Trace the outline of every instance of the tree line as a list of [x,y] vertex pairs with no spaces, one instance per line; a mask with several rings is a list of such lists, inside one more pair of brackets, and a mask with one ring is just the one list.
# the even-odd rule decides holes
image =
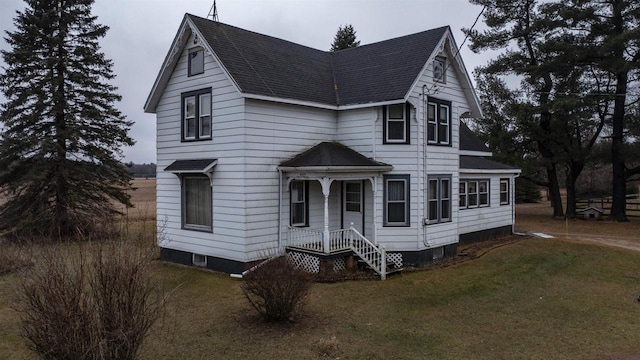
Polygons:
[[[474,4],[483,6],[485,30],[463,29],[471,41],[471,49],[477,53],[489,50],[501,50],[500,54],[475,71],[478,92],[485,116],[475,122],[476,130],[501,160],[522,167],[524,179],[547,188],[555,218],[576,217],[576,184],[588,164],[603,158],[601,149],[608,148],[608,156],[604,156],[611,164],[611,195],[613,200],[610,218],[626,222],[626,182],[640,173],[638,141],[640,137],[640,2],[632,0],[573,0],[555,1],[517,0],[506,2],[498,0],[470,0]],[[565,208],[560,193],[562,178],[568,195]]]

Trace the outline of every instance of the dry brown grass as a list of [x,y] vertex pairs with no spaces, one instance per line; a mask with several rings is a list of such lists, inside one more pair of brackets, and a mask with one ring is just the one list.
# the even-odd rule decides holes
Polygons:
[[[406,273],[381,281],[357,281],[313,285],[309,294],[306,315],[294,324],[272,326],[261,322],[243,296],[239,281],[222,274],[163,263],[154,264],[154,273],[165,290],[175,289],[166,322],[155,330],[143,348],[142,359],[209,359],[320,359],[324,358],[363,359],[629,359],[640,356],[640,306],[636,300],[640,292],[640,252],[586,245],[559,240],[526,239],[496,248],[476,260],[429,271]],[[517,205],[517,229],[547,232],[571,231],[588,233],[613,234],[636,239],[640,233],[639,219],[626,223],[552,220],[548,204]],[[0,275],[0,359],[22,359],[31,356],[19,335],[18,316],[9,306],[9,296],[16,274]],[[154,199],[153,180],[144,180],[145,187],[134,194],[134,199]]]
[[516,231],[523,232],[540,232],[552,234],[558,236],[564,236],[569,235],[573,237],[582,235],[593,236],[612,237],[632,241],[636,241],[640,245],[640,218],[634,217],[630,217],[630,221],[623,223],[606,220],[597,221],[580,218],[569,220],[552,220],[552,209],[547,201],[534,204],[518,204],[516,207]]
[[145,220],[154,220],[156,216],[156,180],[152,178],[148,179],[137,178],[132,181],[134,189],[127,192],[133,197],[131,198],[134,208],[126,209],[124,206],[120,205],[120,210],[125,213],[125,217],[130,221]]

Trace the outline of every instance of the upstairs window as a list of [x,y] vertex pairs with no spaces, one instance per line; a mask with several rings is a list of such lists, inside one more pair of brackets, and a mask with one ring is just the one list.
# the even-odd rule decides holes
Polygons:
[[410,108],[407,104],[394,104],[383,107],[383,144],[409,144],[410,142],[409,126]]
[[446,75],[445,77],[446,71],[445,72],[446,59],[443,57],[436,57],[436,58],[433,63],[433,80],[437,82],[440,82],[445,83],[446,81]]
[[188,76],[192,76],[204,73],[204,52],[202,48],[201,48],[191,50],[188,54]]
[[504,179],[500,179],[500,205],[508,205],[510,196],[509,195],[510,192],[509,189],[510,182],[508,178],[502,178]]
[[309,226],[309,215],[308,217],[309,204],[308,200],[309,194],[309,186],[308,181],[292,181],[290,185],[290,225],[293,226],[304,227]]
[[429,98],[427,105],[427,140],[429,144],[451,146],[451,114],[450,110],[451,106],[451,102],[432,98]]
[[182,141],[205,140],[211,138],[212,128],[211,103],[211,89],[203,89],[182,94]]

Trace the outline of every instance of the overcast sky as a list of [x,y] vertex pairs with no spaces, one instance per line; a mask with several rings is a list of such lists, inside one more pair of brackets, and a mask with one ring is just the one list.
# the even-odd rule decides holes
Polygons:
[[[471,26],[482,9],[464,0],[217,0],[218,15],[221,22],[322,50],[328,50],[339,25],[352,24],[362,45],[422,31],[446,25],[450,26],[459,46],[464,38],[460,28]],[[98,22],[109,26],[110,30],[101,42],[102,51],[114,61],[114,71],[118,77],[113,81],[123,99],[117,106],[134,123],[130,135],[137,141],[135,146],[124,149],[125,160],[140,163],[155,162],[155,115],[143,113],[143,106],[180,23],[185,13],[206,17],[214,0],[96,0],[92,12],[98,16]],[[25,6],[22,0],[0,0],[0,29],[2,33],[0,48],[7,49],[8,45],[4,39],[6,30],[14,31],[13,20],[17,10],[22,10]],[[475,67],[486,64],[488,54],[478,55],[471,52],[466,43],[460,52],[470,75]],[[4,61],[0,58],[0,67],[5,67]],[[481,20],[476,27],[484,28]],[[0,104],[6,99],[0,94]]]

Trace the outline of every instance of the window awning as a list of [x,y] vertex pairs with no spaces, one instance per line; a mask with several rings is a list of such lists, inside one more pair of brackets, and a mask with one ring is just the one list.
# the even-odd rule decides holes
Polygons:
[[163,170],[177,175],[184,174],[204,174],[211,178],[212,172],[217,163],[217,159],[190,159],[188,160],[177,160],[172,163]]

